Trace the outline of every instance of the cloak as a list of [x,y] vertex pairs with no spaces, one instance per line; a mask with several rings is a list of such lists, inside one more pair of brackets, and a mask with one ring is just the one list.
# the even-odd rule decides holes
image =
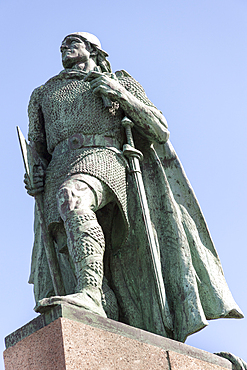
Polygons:
[[114,290],[122,311],[122,320],[131,325],[180,341],[184,342],[188,336],[200,330],[208,325],[207,320],[221,318],[242,318],[243,314],[235,302],[225,280],[223,270],[197,199],[175,151],[169,140],[165,145],[156,144],[151,146],[139,136],[135,135],[136,147],[144,153],[144,159],[141,165],[148,203],[155,234],[158,240],[161,268],[173,327],[171,331],[162,318],[160,312],[152,270],[151,261],[138,199],[134,191],[135,185],[130,174],[128,180],[128,211],[131,229],[126,245],[118,251],[111,253],[110,265]]

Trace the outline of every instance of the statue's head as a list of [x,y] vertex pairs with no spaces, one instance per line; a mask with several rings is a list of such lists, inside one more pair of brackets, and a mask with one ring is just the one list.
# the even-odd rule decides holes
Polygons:
[[111,67],[109,61],[106,59],[108,55],[104,50],[102,50],[100,41],[95,35],[85,32],[75,32],[66,36],[62,42],[60,50],[62,54],[62,63],[65,68],[72,68],[75,64],[80,63],[84,63],[92,59],[95,63],[100,68],[102,72],[111,72]]

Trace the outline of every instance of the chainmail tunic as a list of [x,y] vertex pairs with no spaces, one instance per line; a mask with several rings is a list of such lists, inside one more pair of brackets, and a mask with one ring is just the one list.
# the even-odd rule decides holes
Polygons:
[[44,206],[45,215],[48,225],[54,222],[60,222],[60,217],[57,208],[56,197],[57,191],[64,181],[74,174],[81,173],[85,173],[96,177],[100,180],[107,184],[115,195],[126,222],[127,224],[127,210],[126,187],[126,161],[119,150],[119,154],[112,150],[107,148],[86,148],[71,151],[69,154],[62,155],[58,158],[51,161],[47,170],[44,197]]
[[[39,88],[35,89],[31,97],[28,110],[29,116],[29,140],[48,150],[52,157],[47,169],[44,196],[44,209],[47,225],[61,220],[57,207],[56,195],[61,184],[73,174],[80,173],[86,173],[96,177],[108,185],[115,195],[127,225],[126,174],[126,161],[120,151],[102,147],[89,147],[72,150],[58,156],[53,154],[54,149],[57,145],[75,134],[91,135],[100,134],[110,138],[114,138],[119,144],[118,149],[124,142],[124,131],[121,123],[124,113],[117,102],[112,102],[112,108],[105,108],[101,97],[95,96],[92,92],[89,83],[83,81],[85,73],[77,71],[64,70],[59,75],[52,78]],[[142,86],[125,72],[121,71],[115,73],[121,84],[141,101],[149,106],[153,106],[146,96]]]

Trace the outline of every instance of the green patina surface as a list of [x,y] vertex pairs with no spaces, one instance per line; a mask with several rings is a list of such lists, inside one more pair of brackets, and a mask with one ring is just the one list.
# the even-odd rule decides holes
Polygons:
[[[175,151],[170,143],[167,123],[163,115],[148,99],[142,86],[124,70],[113,73],[105,51],[96,37],[86,33],[76,33],[67,36],[62,42],[61,49],[64,70],[33,91],[29,104],[29,126],[30,156],[38,156],[31,165],[31,178],[26,176],[25,181],[28,193],[36,198],[35,233],[30,280],[34,287],[37,312],[46,312],[54,305],[63,303],[86,309],[102,317],[106,317],[179,341],[185,341],[187,336],[203,328],[208,324],[207,320],[226,317],[241,318],[243,314],[235,302],[226,283],[220,262],[198,202]],[[143,202],[143,193],[139,188],[135,159],[129,164],[122,150],[124,144],[132,145],[132,149],[125,148],[125,155],[143,156],[140,166],[147,202]],[[131,135],[126,136],[122,121],[125,116],[132,121]],[[143,215],[143,207],[149,212],[150,220]]]

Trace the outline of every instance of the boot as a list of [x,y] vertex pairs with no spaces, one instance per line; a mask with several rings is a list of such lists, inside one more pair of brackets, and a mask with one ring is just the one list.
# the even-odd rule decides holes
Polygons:
[[78,306],[104,317],[107,317],[102,305],[102,292],[103,270],[103,259],[105,244],[104,235],[100,226],[98,223],[95,213],[91,211],[87,214],[77,214],[76,211],[72,211],[67,218],[64,223],[66,231],[68,244],[68,250],[74,264],[77,283],[74,294],[63,296],[58,296],[42,299],[39,303],[39,312],[45,311],[45,307],[57,304],[66,303],[73,305]]

